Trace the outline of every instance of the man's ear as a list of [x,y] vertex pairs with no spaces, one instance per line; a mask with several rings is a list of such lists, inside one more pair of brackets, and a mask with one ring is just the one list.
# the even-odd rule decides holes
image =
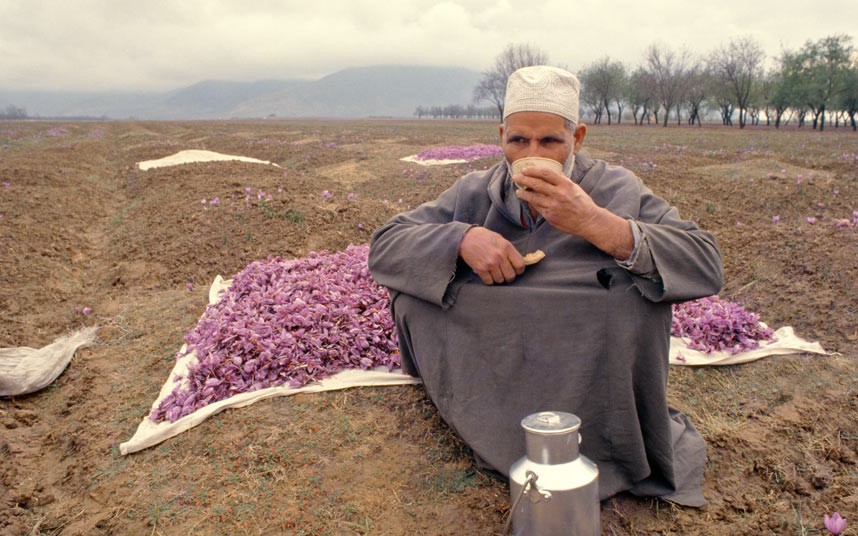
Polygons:
[[573,151],[576,153],[582,148],[584,140],[586,136],[587,132],[587,128],[585,124],[579,123],[576,127],[573,133],[574,143],[573,147]]
[[504,130],[504,126],[502,122],[499,126],[499,139],[501,143],[503,142]]

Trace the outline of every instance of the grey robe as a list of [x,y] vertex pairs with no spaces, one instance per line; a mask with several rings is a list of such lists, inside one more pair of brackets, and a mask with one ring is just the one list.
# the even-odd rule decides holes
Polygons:
[[[582,419],[582,453],[599,465],[599,492],[603,499],[624,490],[695,506],[703,505],[702,482],[706,443],[685,416],[668,406],[666,399],[671,303],[716,294],[723,284],[721,259],[714,238],[680,216],[628,170],[597,161],[580,151],[572,178],[601,206],[638,224],[641,233],[637,256],[627,268],[582,239],[560,232],[540,218],[532,229],[522,224],[523,205],[515,196],[505,163],[464,176],[434,201],[393,218],[373,234],[368,262],[375,281],[389,289],[405,371],[421,377],[428,393],[443,418],[472,449],[479,462],[504,474],[526,450],[520,420],[531,413],[548,410],[572,412]],[[540,248],[547,256],[509,284],[486,286],[458,257],[458,244],[471,225],[482,225],[508,238],[523,255]]]

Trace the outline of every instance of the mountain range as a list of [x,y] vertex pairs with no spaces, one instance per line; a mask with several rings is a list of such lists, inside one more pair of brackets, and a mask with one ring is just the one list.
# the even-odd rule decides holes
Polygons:
[[472,102],[473,91],[481,76],[479,72],[456,67],[391,66],[370,66],[344,69],[317,80],[284,79],[247,82],[208,80],[177,90],[162,92],[95,92],[7,91],[0,89],[0,113],[9,106],[23,108],[29,117],[54,118],[93,118],[167,120],[253,118],[275,117],[282,118],[309,118],[412,117],[418,106],[466,105]]

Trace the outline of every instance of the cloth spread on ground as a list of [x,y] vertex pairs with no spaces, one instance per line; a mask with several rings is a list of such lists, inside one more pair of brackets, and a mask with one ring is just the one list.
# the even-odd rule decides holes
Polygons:
[[223,154],[211,151],[203,150],[184,150],[172,155],[160,159],[138,162],[138,169],[145,170],[156,168],[173,166],[183,164],[199,162],[222,161],[237,161],[269,165],[279,166],[271,162],[248,157]]
[[[133,436],[127,441],[120,444],[120,452],[124,455],[139,451],[158,444],[200,424],[208,418],[226,409],[246,406],[268,398],[293,395],[303,393],[340,390],[352,387],[416,384],[420,383],[419,379],[403,373],[399,368],[389,372],[384,366],[371,370],[348,369],[328,377],[321,381],[312,383],[299,388],[291,388],[287,385],[262,389],[255,391],[242,393],[206,406],[173,422],[155,422],[150,419],[148,414],[143,418]],[[177,378],[185,376],[189,366],[197,357],[191,353],[179,358],[156,399],[151,406],[151,411],[158,407],[163,399],[168,396],[180,382]],[[231,281],[217,276],[209,290],[208,300],[210,304],[217,302],[221,293],[229,287]],[[184,354],[185,344],[179,354]]]
[[94,344],[97,327],[85,327],[73,333],[56,338],[53,343],[38,349],[27,347],[0,348],[0,396],[16,396],[31,393],[47,387],[65,370],[78,348]]
[[446,165],[467,163],[468,161],[464,159],[418,159],[416,154],[399,159],[402,161],[414,163],[425,166]]
[[675,365],[695,366],[718,365],[734,365],[748,362],[771,356],[802,353],[827,354],[820,343],[807,341],[796,335],[793,328],[789,326],[778,328],[774,333],[775,341],[761,344],[759,348],[734,354],[725,351],[721,351],[708,353],[688,348],[687,344],[680,338],[671,337],[670,352],[670,364]]

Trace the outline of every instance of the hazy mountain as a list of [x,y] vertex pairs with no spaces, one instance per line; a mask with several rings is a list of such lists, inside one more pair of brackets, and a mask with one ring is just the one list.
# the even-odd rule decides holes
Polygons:
[[8,106],[23,107],[30,117],[95,117],[153,119],[213,119],[267,117],[316,117],[349,118],[378,116],[411,117],[418,106],[460,104],[465,105],[471,102],[473,91],[481,73],[465,69],[409,66],[373,66],[346,69],[314,81],[298,80],[270,80],[250,82],[220,81],[210,80],[168,92],[111,93],[0,91],[0,112]]
[[418,106],[461,104],[465,105],[471,102],[474,88],[480,77],[480,73],[460,68],[444,68],[397,66],[376,66],[345,69],[316,81],[246,101],[235,107],[233,115],[241,117],[262,117],[274,114],[278,117],[356,117],[379,116],[411,117]]

